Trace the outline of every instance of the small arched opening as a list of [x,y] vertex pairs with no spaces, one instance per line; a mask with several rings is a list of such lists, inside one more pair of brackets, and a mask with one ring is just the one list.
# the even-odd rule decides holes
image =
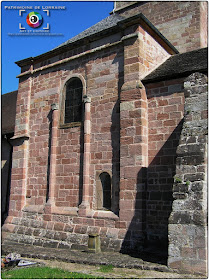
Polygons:
[[100,173],[97,179],[97,184],[96,203],[96,208],[99,210],[111,210],[112,190],[111,176],[110,175],[108,172],[104,172]]

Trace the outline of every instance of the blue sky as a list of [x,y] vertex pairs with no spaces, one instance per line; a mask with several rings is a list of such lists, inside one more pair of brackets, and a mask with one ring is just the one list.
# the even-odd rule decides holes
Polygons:
[[[20,68],[14,63],[16,61],[33,56],[35,56],[50,50],[69,39],[91,26],[108,16],[113,9],[114,4],[110,1],[1,1],[1,58],[1,90],[2,94],[18,89],[18,80],[16,77],[20,72]],[[28,25],[26,21],[27,16],[31,11],[39,12],[43,19],[43,22],[41,26],[37,28],[33,28]],[[47,28],[47,23],[49,24],[50,34],[60,34],[62,35],[49,36],[19,35],[23,31],[19,28],[25,28],[24,32],[36,32],[45,28]],[[21,12],[17,9],[12,9],[10,8],[19,6],[31,6],[33,9],[25,9],[25,11]],[[49,8],[49,16],[45,10],[50,6],[60,6],[65,7],[65,9],[55,10]],[[40,9],[35,9],[35,7],[40,7]]]

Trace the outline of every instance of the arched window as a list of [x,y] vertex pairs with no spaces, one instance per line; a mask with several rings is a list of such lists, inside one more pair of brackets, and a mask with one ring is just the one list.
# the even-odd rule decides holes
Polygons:
[[106,172],[102,172],[99,176],[97,183],[97,209],[100,210],[111,210],[111,192],[112,194],[111,185],[111,176]]
[[65,99],[65,105],[64,124],[65,124],[73,122],[81,122],[82,120],[82,99],[83,89],[83,85],[80,79],[76,77],[77,78],[72,78],[66,83],[65,92],[66,90]]

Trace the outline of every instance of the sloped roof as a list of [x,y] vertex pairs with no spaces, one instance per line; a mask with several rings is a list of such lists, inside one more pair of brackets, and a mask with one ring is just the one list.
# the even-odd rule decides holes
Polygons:
[[174,54],[179,52],[159,31],[142,13],[138,14],[133,16],[123,16],[116,14],[111,15],[94,25],[70,39],[63,43],[57,47],[47,52],[42,54],[35,57],[30,57],[16,62],[17,65],[21,66],[26,65],[35,59],[39,59],[43,57],[55,54],[59,51],[61,51],[72,44],[81,44],[81,41],[84,40],[94,41],[99,37],[111,32],[113,33],[120,30],[124,24],[130,24],[138,22],[138,23],[142,24],[143,28],[147,29],[147,32],[150,32],[151,36],[152,36],[158,41],[162,44],[163,43],[166,48]]
[[170,57],[161,65],[144,78],[142,81],[145,84],[150,82],[154,82],[159,81],[166,79],[182,77],[183,76],[187,76],[196,71],[202,72],[204,73],[208,71],[208,48],[200,48],[202,49],[195,50],[188,52],[174,55]]
[[173,49],[175,53],[179,53],[178,52],[175,48],[159,31],[142,13],[138,13],[140,14],[129,16],[122,16],[117,14],[113,14],[111,15],[99,22],[82,32],[76,36],[68,40],[62,44],[57,47],[56,49],[69,44],[80,40],[100,33],[100,32],[104,33],[104,32],[117,27],[120,24],[126,23],[130,21],[140,19],[144,21],[149,27],[152,31],[152,36],[154,32],[155,33],[164,41],[169,45],[169,47]]
[[1,99],[2,105],[2,134],[4,134],[13,133],[14,131],[15,126],[16,108],[17,95],[18,91],[15,91],[7,93],[3,95],[2,95]]
[[68,40],[57,47],[54,49],[56,49],[69,44],[85,38],[98,33],[109,29],[118,26],[116,25],[126,17],[115,14],[114,14],[112,15],[111,15],[99,22],[85,30],[74,37]]

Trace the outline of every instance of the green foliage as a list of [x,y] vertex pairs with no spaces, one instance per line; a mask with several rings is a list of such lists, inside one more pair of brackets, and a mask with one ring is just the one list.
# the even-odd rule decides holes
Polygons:
[[107,273],[113,271],[113,267],[114,269],[113,265],[109,264],[111,265],[101,265],[99,270],[102,272]]
[[173,179],[175,179],[175,183],[182,183],[182,180],[180,178],[176,177]]
[[186,181],[186,185],[189,186],[190,185],[190,181]]
[[43,267],[31,267],[27,268],[23,268],[19,269],[9,270],[2,271],[1,275],[2,279],[104,279],[100,277],[95,277],[90,275],[84,274],[83,273],[71,272],[61,269],[57,268]]

